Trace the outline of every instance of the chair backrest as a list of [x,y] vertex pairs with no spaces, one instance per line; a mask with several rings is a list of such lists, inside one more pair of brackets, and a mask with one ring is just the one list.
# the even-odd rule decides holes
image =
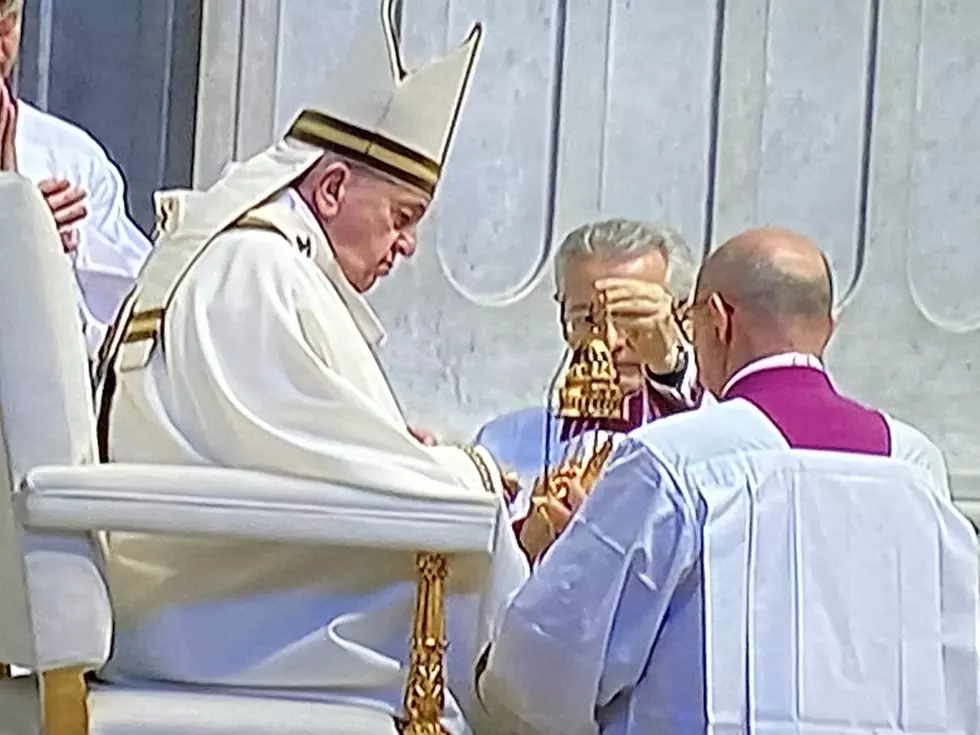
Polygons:
[[87,358],[70,263],[64,254],[50,210],[31,181],[17,174],[1,173],[0,182],[0,292],[4,297],[0,314],[0,456],[4,468],[0,490],[0,661],[33,662],[35,650],[21,533],[12,511],[11,498],[28,470],[39,465],[72,465],[89,462],[94,458],[94,424]]

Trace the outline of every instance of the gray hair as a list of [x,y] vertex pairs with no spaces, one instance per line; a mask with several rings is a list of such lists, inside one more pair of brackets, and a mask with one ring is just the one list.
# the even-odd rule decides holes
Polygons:
[[22,10],[23,0],[0,0],[0,14],[6,14],[10,12],[18,12]]
[[666,263],[666,289],[677,303],[689,300],[694,287],[696,269],[691,252],[680,234],[669,227],[625,219],[611,219],[581,226],[567,235],[555,254],[555,277],[556,287],[561,293],[564,276],[569,261],[577,256],[616,257],[641,257],[659,251]]

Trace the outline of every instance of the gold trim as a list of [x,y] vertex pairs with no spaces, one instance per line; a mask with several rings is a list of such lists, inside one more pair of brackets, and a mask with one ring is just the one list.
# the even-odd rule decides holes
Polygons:
[[485,490],[492,494],[495,492],[491,471],[483,457],[471,446],[459,444],[458,448],[465,453],[475,466]]
[[289,136],[314,140],[323,147],[339,146],[376,160],[407,175],[433,189],[439,180],[440,168],[437,162],[426,159],[424,163],[401,154],[385,146],[380,139],[371,140],[365,135],[359,135],[351,131],[343,130],[320,114],[315,119],[311,111],[303,111],[290,129]]
[[[157,308],[134,313],[125,324],[123,343],[130,344],[156,338],[161,331],[165,314],[165,308]],[[250,214],[246,215],[231,226],[238,227],[262,229],[280,234],[278,229],[261,219]]]
[[11,666],[8,664],[0,664],[0,680],[3,680],[11,678]]
[[40,676],[40,689],[43,717],[43,732],[47,735],[88,735],[89,725],[89,717],[87,697],[87,688],[83,670],[80,666],[43,672]]
[[143,311],[133,314],[126,325],[123,342],[128,344],[155,338],[161,328],[165,310],[160,308]]
[[416,605],[413,622],[413,632],[410,644],[409,667],[404,698],[404,712],[400,727],[401,735],[449,735],[441,723],[445,700],[444,656],[446,647],[445,626],[445,581],[449,570],[445,555],[423,551],[416,556],[417,582]]
[[275,226],[263,219],[255,215],[248,213],[232,225],[232,228],[256,229],[285,236]]

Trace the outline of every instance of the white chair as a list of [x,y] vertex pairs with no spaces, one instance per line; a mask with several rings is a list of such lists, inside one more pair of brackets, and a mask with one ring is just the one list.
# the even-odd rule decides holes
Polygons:
[[[17,175],[0,173],[0,291],[5,305],[0,320],[0,447],[5,468],[0,489],[0,661],[30,670],[33,675],[0,679],[0,735],[221,735],[342,733],[432,735],[441,731],[437,719],[442,709],[443,577],[448,553],[490,554],[497,510],[483,502],[452,502],[421,519],[409,510],[381,512],[371,491],[328,486],[312,481],[218,468],[97,464],[94,457],[95,433],[85,349],[77,323],[70,271],[47,209],[31,183]],[[94,539],[98,532],[113,530],[151,533],[216,535],[345,546],[372,533],[384,547],[418,555],[418,596],[406,689],[404,720],[364,706],[254,697],[184,687],[180,691],[89,683],[84,675],[106,664],[112,641],[112,612]]]

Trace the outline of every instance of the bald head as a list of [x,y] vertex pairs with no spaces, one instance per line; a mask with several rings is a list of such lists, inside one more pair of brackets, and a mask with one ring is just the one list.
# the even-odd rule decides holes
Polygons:
[[779,228],[755,228],[747,231],[729,240],[708,257],[699,273],[695,302],[701,307],[691,311],[695,355],[702,384],[717,395],[721,395],[724,385],[740,368],[759,358],[790,352],[799,352],[821,356],[831,335],[833,297],[828,263],[818,248],[798,233]]
[[702,299],[715,292],[757,319],[774,324],[786,324],[813,321],[824,322],[830,317],[833,303],[831,279],[827,261],[820,250],[800,234],[782,228],[754,228],[746,231],[729,240],[712,254],[703,265],[698,281],[697,298]]

